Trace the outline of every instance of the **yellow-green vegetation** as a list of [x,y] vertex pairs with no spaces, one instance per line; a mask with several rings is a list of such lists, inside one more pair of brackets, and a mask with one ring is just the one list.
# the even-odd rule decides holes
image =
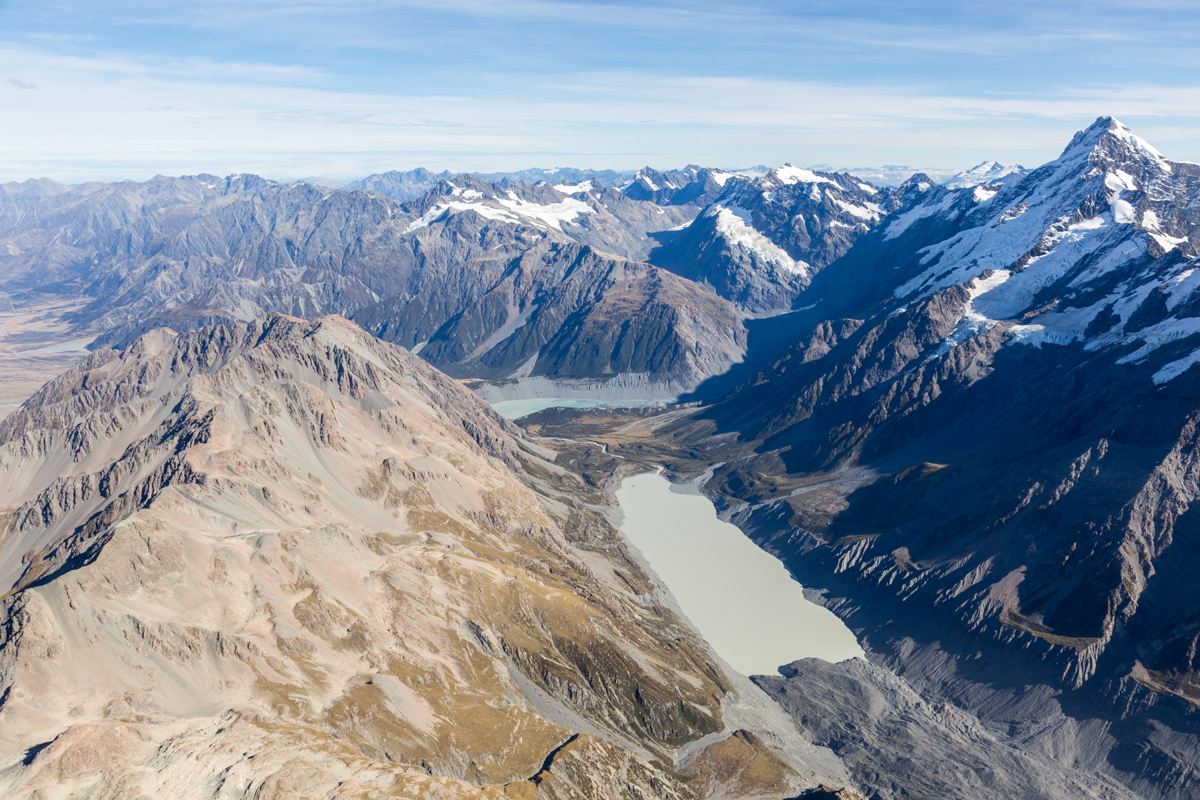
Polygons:
[[751,732],[739,730],[729,737],[710,745],[698,754],[681,770],[681,774],[692,789],[702,796],[720,795],[730,797],[781,797],[790,789],[790,777],[796,775],[790,766]]
[[1180,697],[1195,707],[1200,708],[1200,673],[1196,672],[1181,673],[1177,671],[1151,670],[1142,665],[1140,661],[1136,661],[1131,676],[1141,684],[1155,691],[1171,694]]
[[1095,637],[1084,637],[1060,635],[1047,626],[1029,619],[1013,609],[1006,609],[1001,612],[999,621],[1002,625],[1031,634],[1052,644],[1081,651],[1096,643],[1099,639]]

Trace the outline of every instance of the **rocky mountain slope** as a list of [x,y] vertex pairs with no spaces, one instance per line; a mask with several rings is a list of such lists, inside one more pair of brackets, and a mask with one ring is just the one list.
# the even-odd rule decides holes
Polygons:
[[736,173],[691,165],[681,169],[662,172],[646,167],[640,170],[631,178],[620,186],[622,193],[631,198],[663,205],[704,207],[718,196],[729,179],[735,177]]
[[731,681],[700,639],[665,606],[579,482],[466,391],[420,360],[336,317],[311,322],[272,315],[248,324],[148,333],[120,354],[104,349],[50,383],[0,426],[0,786],[5,796],[279,798],[298,796],[540,798],[774,797],[847,779],[835,757],[737,704],[754,692]]
[[1143,797],[1188,798],[1200,791],[1200,671],[1195,662],[1200,592],[1193,503],[1200,494],[1196,433],[1200,388],[1200,308],[1194,299],[1200,166],[1170,161],[1115,120],[1104,118],[1076,136],[1058,159],[1004,185],[949,189],[918,175],[892,194],[890,215],[814,279],[804,298],[815,307],[795,317],[799,341],[742,388],[691,418],[659,429],[708,462],[723,462],[706,485],[730,516],[785,561],[804,583],[828,588],[830,601],[862,635],[876,663],[898,671],[926,700],[949,702],[1062,764],[1109,774]]
[[905,680],[861,658],[833,664],[817,659],[805,659],[786,667],[785,675],[757,676],[753,679],[792,715],[806,735],[833,748],[844,759],[860,786],[869,787],[869,797],[885,800],[912,797],[1006,800],[1013,798],[1096,798],[1132,800],[1138,795],[1085,760],[1068,766],[1029,745],[1018,737],[981,723],[975,716],[950,703],[933,701],[917,693]]

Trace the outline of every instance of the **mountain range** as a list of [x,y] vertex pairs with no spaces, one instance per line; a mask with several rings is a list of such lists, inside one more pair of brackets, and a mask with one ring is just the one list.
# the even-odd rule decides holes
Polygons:
[[813,308],[792,315],[796,338],[763,370],[703,411],[660,431],[717,468],[705,488],[759,543],[780,555],[802,582],[828,588],[829,600],[870,644],[875,658],[925,694],[944,699],[1035,750],[1056,752],[1065,763],[1113,775],[1144,797],[1195,797],[1200,670],[1195,661],[1199,602],[1192,504],[1200,487],[1195,467],[1200,319],[1193,294],[1200,166],[1168,160],[1114,119],[1103,118],[1076,136],[1058,159],[1004,184],[950,190],[918,175],[899,188],[888,217],[815,278],[803,297]]
[[[0,300],[94,350],[0,423],[6,630],[0,667],[5,786],[26,796],[65,779],[85,792],[151,796],[155,763],[205,774],[230,763],[230,786],[351,785],[363,797],[415,780],[431,792],[560,797],[791,797],[819,786],[876,797],[1195,798],[1200,791],[1200,552],[1191,504],[1200,496],[1200,272],[1200,165],[1170,160],[1115,119],[1104,116],[1072,139],[1057,159],[1033,169],[986,162],[940,182],[921,172],[892,187],[846,172],[782,168],[733,172],[700,167],[619,175],[578,170],[491,176],[388,172],[341,188],[211,175],[65,187],[46,180],[0,186]],[[856,632],[869,660],[832,665],[804,660],[741,684],[657,595],[605,515],[614,480],[657,465],[696,486]],[[680,400],[670,411],[545,411],[516,427],[499,419],[456,379],[490,400],[533,396]]]

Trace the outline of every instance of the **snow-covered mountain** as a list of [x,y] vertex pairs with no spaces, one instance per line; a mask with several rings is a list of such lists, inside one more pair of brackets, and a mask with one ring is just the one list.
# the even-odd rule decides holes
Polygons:
[[882,221],[889,193],[845,173],[818,173],[788,164],[759,177],[728,176],[721,191],[693,222],[659,237],[663,245],[651,255],[652,262],[711,287],[751,316],[767,316],[790,310],[794,301],[811,282],[814,275],[849,251],[856,239]]
[[1002,165],[995,161],[985,161],[969,169],[958,172],[943,183],[949,188],[967,188],[982,184],[987,185],[1001,184],[1019,179],[1029,172],[1022,165]]
[[[1193,525],[1200,493],[1200,290],[1196,238],[1200,221],[1200,165],[1171,161],[1115,119],[1102,118],[1076,135],[1057,159],[1005,184],[949,188],[917,174],[888,197],[883,220],[814,278],[803,299],[814,307],[794,316],[795,344],[713,407],[656,434],[703,450],[699,460],[721,464],[705,487],[805,582],[827,587],[852,628],[870,631],[876,662],[899,672],[930,702],[951,702],[993,729],[1015,732],[1014,746],[1055,755],[1064,771],[1080,767],[1122,783],[1138,797],[1193,798],[1200,780],[1191,755],[1200,745],[1194,708],[1200,693],[1196,622],[1200,601],[1200,555]],[[902,784],[906,768],[897,760],[891,779]]]
[[703,206],[719,193],[734,173],[691,165],[682,169],[661,172],[648,167],[643,168],[620,186],[622,192],[632,198],[662,205],[682,205]]
[[[1116,347],[1132,350],[1122,358],[1140,362],[1161,346],[1179,352],[1177,342],[1198,331],[1190,298],[1199,284],[1189,280],[1198,250],[1192,240],[1200,224],[1196,202],[1200,184],[1200,166],[1169,161],[1116,120],[1104,118],[1075,137],[1060,158],[1003,187],[978,186],[968,191],[936,193],[884,226],[884,238],[901,236],[910,224],[923,217],[955,220],[955,234],[921,249],[915,272],[893,290],[901,301],[930,294],[951,285],[971,283],[973,298],[963,324],[976,331],[1004,321],[1019,322],[1013,340],[1027,344],[1085,342],[1090,349]],[[1154,378],[1167,381],[1196,360],[1189,354],[1169,363]]]

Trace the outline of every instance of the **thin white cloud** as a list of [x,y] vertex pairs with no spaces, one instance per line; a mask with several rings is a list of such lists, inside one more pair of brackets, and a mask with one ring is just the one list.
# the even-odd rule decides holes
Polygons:
[[1035,164],[1056,154],[1074,130],[1102,114],[1157,122],[1182,149],[1168,156],[1200,161],[1200,86],[1180,88],[1144,84],[1073,86],[1034,94],[956,95],[921,86],[849,86],[826,82],[670,76],[631,71],[547,75],[499,74],[478,81],[473,94],[422,94],[410,83],[393,94],[340,91],[327,87],[319,70],[193,59],[138,58],[131,55],[67,56],[31,47],[0,50],[0,73],[40,87],[35,93],[0,82],[5,113],[0,120],[0,177],[20,179],[43,174],[69,180],[92,177],[141,177],[158,172],[255,171],[271,175],[318,174],[349,176],[400,166],[506,169],[565,162],[604,167],[675,166],[692,161],[722,165],[761,163],[938,163],[964,166],[993,156]]
[[[955,3],[841,2],[836,3],[600,2],[573,0],[361,0],[352,4],[322,0],[211,0],[203,4],[166,4],[153,0],[96,0],[87,11],[97,18],[121,18],[131,24],[225,30],[241,34],[257,29],[263,38],[305,32],[320,40],[345,46],[409,49],[421,47],[410,29],[418,13],[442,20],[446,32],[481,24],[477,35],[487,35],[487,25],[498,22],[553,30],[584,43],[600,32],[622,32],[680,43],[678,39],[704,33],[708,44],[762,42],[815,50],[853,49],[857,57],[874,60],[900,53],[951,54],[1012,60],[1038,53],[1050,56],[1063,47],[1121,45],[1146,55],[1190,62],[1192,49],[1185,33],[1200,28],[1200,21],[1181,10],[1188,4],[1168,1],[1132,5],[1118,0],[1049,3],[1011,0],[1000,7]],[[78,8],[59,1],[63,14]],[[539,37],[531,36],[524,46],[537,47]],[[416,37],[441,42],[441,35]],[[1151,13],[1171,20],[1165,24]]]

